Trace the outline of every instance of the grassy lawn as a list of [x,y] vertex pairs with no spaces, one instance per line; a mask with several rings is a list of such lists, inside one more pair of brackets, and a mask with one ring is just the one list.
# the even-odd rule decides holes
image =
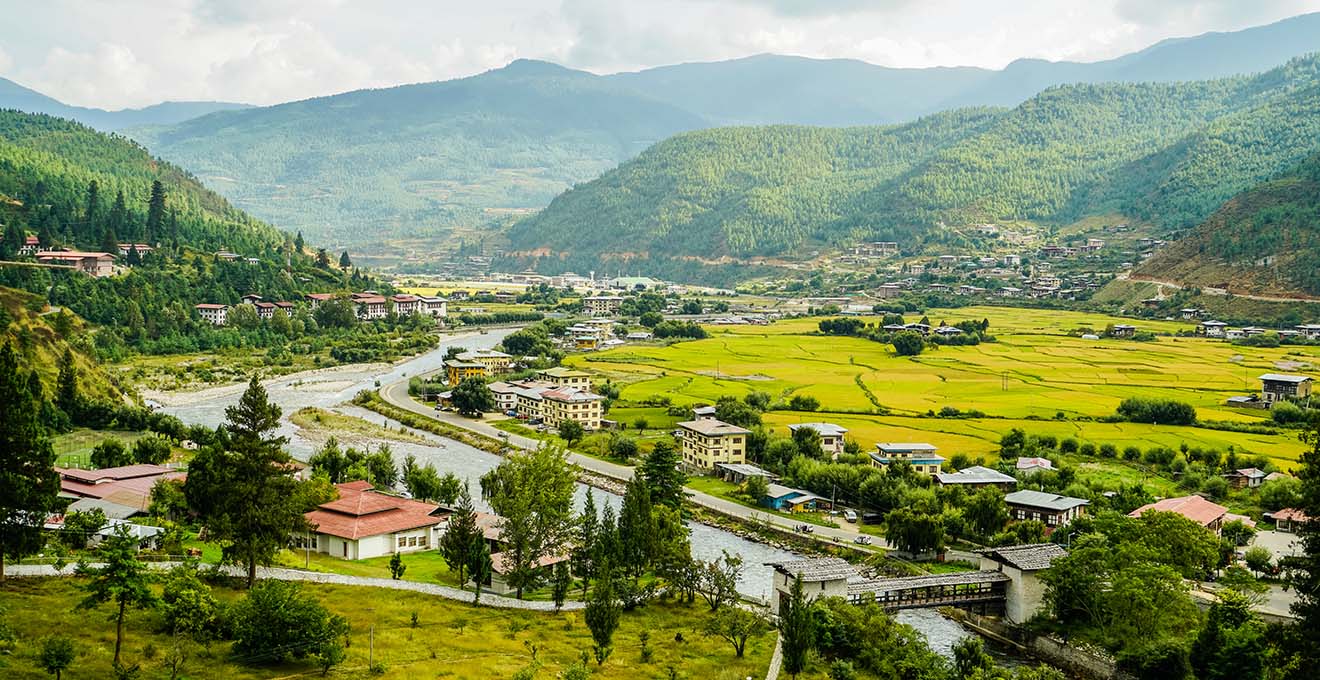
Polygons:
[[289,420],[303,430],[304,435],[309,435],[317,439],[335,436],[345,440],[354,438],[383,439],[413,443],[428,443],[427,439],[409,432],[390,429],[358,417],[341,414],[314,407],[305,407],[290,415]]
[[[294,550],[280,552],[278,559],[279,566],[329,573],[387,579],[391,578],[389,567],[390,556],[358,560],[339,559],[322,553],[306,553]],[[457,575],[451,572],[439,552],[433,550],[406,554],[403,558],[406,569],[403,580],[458,586]]]
[[666,433],[673,430],[677,422],[681,422],[682,418],[669,415],[664,407],[616,407],[610,409],[607,417],[620,423],[626,427],[628,431],[638,434],[633,425],[638,418],[644,418],[647,422],[647,430],[642,435],[646,436]]
[[144,435],[140,432],[131,432],[103,430],[78,429],[71,432],[58,435],[52,439],[52,445],[57,457],[56,465],[63,467],[76,467],[87,468],[91,467],[90,457],[94,447],[106,439],[117,439],[127,447]]
[[[467,680],[508,678],[532,662],[533,649],[541,668],[535,677],[554,678],[592,646],[591,637],[580,613],[539,613],[489,609],[418,594],[381,589],[312,584],[303,587],[335,613],[348,617],[351,629],[347,660],[333,675],[341,677],[367,676],[368,632],[374,625],[374,657],[385,666],[384,678],[440,677]],[[774,635],[765,634],[750,641],[745,658],[736,659],[729,644],[699,633],[707,612],[701,602],[692,606],[658,603],[624,614],[613,641],[615,651],[596,676],[628,680],[666,677],[666,669],[673,665],[681,679],[741,680],[746,677],[763,677],[772,651]],[[73,609],[82,596],[75,579],[59,579],[15,579],[0,586],[0,606],[7,612],[5,619],[19,637],[14,655],[0,657],[0,675],[18,678],[48,677],[35,665],[41,639],[57,630],[74,639],[79,654],[67,677],[109,677],[115,626],[105,618],[107,607],[95,612],[78,612]],[[207,651],[197,650],[184,666],[183,674],[193,679],[313,677],[320,674],[307,662],[271,667],[243,667],[229,661],[230,642],[217,642]],[[124,660],[142,665],[145,677],[167,677],[162,658],[171,646],[170,637],[156,632],[161,620],[158,614],[133,610],[127,619]],[[646,632],[654,656],[648,664],[640,660],[640,636]],[[241,593],[217,587],[217,597],[231,602]],[[409,620],[416,611],[419,625],[414,629]]]
[[[928,311],[932,323],[988,318],[997,342],[964,347],[941,347],[912,358],[895,356],[891,347],[863,339],[812,335],[818,319],[792,319],[765,326],[710,327],[712,338],[660,347],[630,346],[566,359],[565,363],[611,378],[622,386],[621,398],[634,402],[661,395],[678,404],[709,403],[724,395],[739,397],[753,391],[766,391],[781,400],[800,393],[817,397],[826,409],[855,415],[845,423],[864,444],[919,436],[952,452],[981,453],[992,449],[1000,434],[1013,427],[1123,446],[1188,445],[1264,453],[1281,462],[1294,461],[1302,446],[1291,435],[1249,435],[1205,429],[1053,420],[1057,412],[1069,418],[1110,416],[1123,398],[1134,396],[1176,399],[1194,405],[1202,419],[1259,423],[1263,413],[1224,406],[1225,398],[1258,390],[1257,374],[1279,370],[1280,361],[1320,364],[1320,347],[1247,348],[1202,338],[1166,337],[1147,343],[1119,340],[1083,340],[1066,334],[1076,328],[1100,329],[1126,320],[1090,313],[986,307]],[[947,406],[983,412],[995,418],[964,420],[912,418]],[[843,415],[775,413],[770,420],[779,426],[805,419],[848,420]],[[1188,330],[1187,322],[1140,321],[1138,327],[1159,332]],[[879,406],[889,411],[886,417],[870,416]]]
[[690,476],[685,487],[725,499],[757,510],[767,515],[774,515],[820,526],[838,526],[828,518],[827,513],[817,512],[790,513],[771,509],[749,500],[744,496],[738,494],[739,486],[713,476]]

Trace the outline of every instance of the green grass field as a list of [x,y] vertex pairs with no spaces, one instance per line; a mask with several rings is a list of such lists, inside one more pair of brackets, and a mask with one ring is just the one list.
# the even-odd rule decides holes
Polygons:
[[90,457],[95,446],[107,439],[117,439],[127,447],[144,435],[139,432],[79,429],[53,437],[51,443],[57,457],[56,465],[62,467],[78,467],[87,468],[91,467]]
[[[928,311],[932,323],[987,319],[997,342],[965,347],[939,347],[912,359],[895,355],[890,346],[861,339],[813,335],[818,319],[794,319],[767,326],[710,327],[712,338],[658,347],[634,346],[570,358],[566,363],[597,372],[623,385],[621,398],[634,402],[665,395],[677,404],[709,403],[721,396],[763,391],[782,399],[801,393],[818,398],[831,420],[850,427],[867,447],[874,441],[905,439],[922,430],[924,438],[951,451],[984,452],[1009,427],[1124,445],[1232,446],[1285,461],[1294,460],[1301,447],[1294,437],[1245,435],[1197,428],[1177,428],[1051,420],[1061,411],[1066,417],[1111,415],[1124,397],[1135,396],[1170,398],[1194,404],[1202,420],[1259,421],[1265,413],[1224,407],[1226,397],[1257,391],[1259,374],[1279,370],[1304,371],[1320,361],[1318,347],[1248,348],[1200,338],[1162,337],[1148,344],[1126,340],[1083,340],[1066,334],[1076,328],[1100,329],[1125,320],[1091,313],[988,307]],[[911,418],[946,406],[983,412],[993,419],[949,420]],[[1135,324],[1144,331],[1173,332],[1192,328],[1189,322],[1141,322]],[[774,415],[777,424],[821,418],[808,414]],[[865,416],[883,409],[889,417]]]
[[[351,629],[347,660],[332,677],[367,677],[368,635],[374,625],[374,659],[385,666],[384,678],[436,677],[463,680],[507,678],[531,664],[534,652],[540,668],[535,677],[554,678],[592,646],[591,637],[580,612],[554,614],[488,609],[419,594],[379,589],[305,583],[304,588],[334,612],[348,618]],[[624,614],[614,638],[614,653],[595,676],[627,680],[664,677],[670,665],[685,679],[738,680],[764,676],[774,643],[772,633],[751,640],[744,659],[737,659],[727,642],[700,634],[706,608],[700,601],[692,606],[658,603]],[[106,619],[107,608],[92,612],[74,611],[82,595],[74,578],[53,579],[13,579],[0,586],[0,603],[5,621],[18,635],[14,654],[0,657],[0,675],[9,678],[48,678],[35,664],[42,637],[58,632],[74,639],[79,655],[65,677],[109,677],[114,643],[114,624]],[[229,660],[229,642],[213,643],[208,651],[196,649],[183,668],[183,676],[196,679],[317,677],[320,673],[308,662],[269,667],[243,667]],[[162,660],[172,645],[169,636],[158,633],[159,615],[132,610],[127,621],[124,657],[129,664],[141,663],[144,677],[169,677]],[[642,662],[640,636],[645,631],[654,655],[649,663]],[[232,601],[242,593],[216,588],[219,599]],[[411,613],[417,612],[419,626],[410,626]]]

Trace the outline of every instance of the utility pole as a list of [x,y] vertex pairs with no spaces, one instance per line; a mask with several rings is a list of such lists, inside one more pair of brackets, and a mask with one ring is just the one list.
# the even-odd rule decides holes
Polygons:
[[369,669],[374,667],[374,623],[370,626],[369,639]]

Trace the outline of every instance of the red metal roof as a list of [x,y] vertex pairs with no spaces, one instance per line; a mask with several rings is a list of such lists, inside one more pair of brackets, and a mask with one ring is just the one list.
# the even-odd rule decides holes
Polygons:
[[437,525],[441,520],[433,514],[440,506],[374,492],[368,482],[353,482],[337,485],[341,498],[319,506],[316,510],[304,514],[306,518],[320,533],[355,540],[366,537]]
[[1188,496],[1164,499],[1154,503],[1145,505],[1130,513],[1130,517],[1140,517],[1148,511],[1163,511],[1177,513],[1203,526],[1208,526],[1225,515],[1227,508],[1212,502],[1200,496],[1192,495]]

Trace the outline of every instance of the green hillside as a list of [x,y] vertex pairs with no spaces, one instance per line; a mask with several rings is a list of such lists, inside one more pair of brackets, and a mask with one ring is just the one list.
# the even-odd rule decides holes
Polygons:
[[52,399],[56,392],[56,379],[61,358],[67,348],[73,350],[74,364],[79,372],[79,386],[85,396],[95,402],[116,402],[122,400],[122,394],[110,377],[89,355],[90,341],[85,322],[73,315],[63,315],[45,305],[45,299],[26,292],[0,286],[0,344],[11,343],[20,356],[20,364],[37,372],[41,380],[46,400]]
[[1165,247],[1136,270],[1136,275],[1198,287],[1224,288],[1234,293],[1285,296],[1299,295],[1320,296],[1320,153],[1310,157],[1294,169],[1237,195],[1182,239]]
[[378,243],[389,236],[433,234],[457,223],[486,223],[507,212],[540,207],[575,182],[588,179],[675,132],[703,126],[704,120],[592,75],[541,62],[518,61],[505,68],[465,79],[353,92],[264,108],[216,113],[169,128],[144,130],[133,133],[158,153],[189,168],[248,211],[329,243]]
[[1085,216],[1118,212],[1144,217],[1169,230],[1198,223],[1229,196],[1295,163],[1320,144],[1320,59],[1308,57],[1258,76],[1179,84],[1083,85],[1053,88],[1008,111],[972,110],[932,116],[904,126],[834,130],[806,128],[728,128],[687,133],[663,142],[616,169],[557,198],[547,209],[514,225],[510,232],[514,250],[527,254],[588,253],[618,258],[653,252],[698,257],[784,255],[814,243],[842,243],[861,238],[899,240],[910,246],[939,236],[936,223],[960,224],[989,220],[1031,220],[1065,224]]

